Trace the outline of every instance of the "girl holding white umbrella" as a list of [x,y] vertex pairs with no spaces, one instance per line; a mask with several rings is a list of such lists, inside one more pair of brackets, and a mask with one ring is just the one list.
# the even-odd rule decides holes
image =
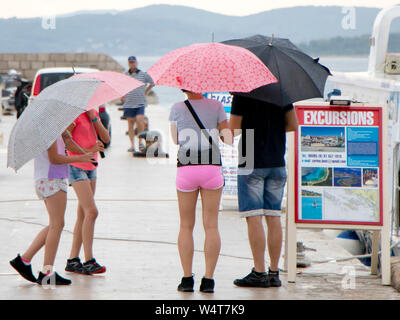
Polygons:
[[[40,199],[44,200],[49,216],[49,226],[44,228],[37,236],[29,248],[22,256],[19,255],[9,263],[27,280],[41,284],[57,284],[62,285],[71,284],[70,280],[63,278],[56,273],[52,273],[54,261],[64,222],[64,214],[66,206],[66,197],[68,170],[68,163],[80,163],[95,162],[94,153],[83,152],[79,155],[65,156],[65,146],[61,135],[78,116],[112,100],[119,98],[144,83],[118,73],[105,71],[86,74],[76,75],[69,79],[57,82],[43,90],[29,105],[13,127],[8,144],[8,166],[18,170],[30,160],[35,159],[35,169],[36,191]],[[30,260],[45,244],[46,245],[44,267],[37,280],[33,275]],[[73,142],[67,132],[65,138],[67,142]]]
[[[64,216],[67,202],[68,174],[68,163],[93,161],[94,153],[89,153],[73,156],[65,156],[65,145],[61,136],[52,145],[49,149],[34,159],[35,189],[39,199],[44,201],[49,217],[49,225],[42,229],[22,256],[18,254],[10,263],[18,273],[28,281],[35,282],[41,285],[50,280],[50,283],[57,285],[66,285],[71,284],[71,280],[63,278],[56,272],[53,273],[53,266],[59,242],[64,225]],[[37,279],[33,274],[31,264],[32,259],[43,246],[45,247],[43,267]]]

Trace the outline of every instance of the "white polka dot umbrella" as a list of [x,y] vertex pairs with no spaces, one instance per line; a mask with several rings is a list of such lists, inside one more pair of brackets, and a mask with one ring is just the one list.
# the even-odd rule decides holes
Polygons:
[[60,81],[44,89],[28,106],[17,121],[12,129],[8,145],[8,157],[7,166],[17,170],[25,164],[47,150],[66,129],[80,114],[124,95],[134,89],[143,85],[143,83],[131,77],[115,72],[100,71],[85,74],[77,75],[65,80]]

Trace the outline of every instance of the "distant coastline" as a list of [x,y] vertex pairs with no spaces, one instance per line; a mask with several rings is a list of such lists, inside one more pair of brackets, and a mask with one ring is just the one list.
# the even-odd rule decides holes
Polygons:
[[321,198],[322,196],[322,194],[320,193],[308,190],[304,190],[303,188],[302,193],[302,197],[305,198]]
[[[355,28],[344,29],[341,23],[344,17],[341,6],[297,6],[270,10],[246,16],[228,16],[184,6],[164,5],[159,4],[121,11],[80,12],[64,15],[56,16],[56,28],[50,30],[44,29],[40,18],[11,19],[0,19],[0,34],[2,41],[1,53],[28,53],[32,52],[49,53],[65,52],[72,53],[103,53],[113,56],[128,55],[145,56],[161,56],[174,49],[198,42],[209,42],[213,33],[215,42],[244,37],[257,33],[289,39],[300,48],[313,56],[363,55],[369,52],[369,39],[374,21],[380,8],[354,7],[357,15],[357,24]],[[400,44],[400,34],[393,34],[394,47],[390,51],[397,50]],[[391,26],[391,30],[400,30],[400,21],[394,20]]]
[[[369,40],[371,35],[367,34],[365,35],[350,37],[335,37],[327,39],[313,40],[309,41],[308,43],[304,42],[298,44],[298,47],[311,55],[338,56],[364,56],[369,54],[370,49]],[[389,45],[388,52],[400,52],[400,33],[391,33],[389,41]]]

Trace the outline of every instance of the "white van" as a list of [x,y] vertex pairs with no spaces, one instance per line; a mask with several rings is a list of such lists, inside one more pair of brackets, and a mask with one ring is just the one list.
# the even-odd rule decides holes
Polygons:
[[49,68],[39,69],[36,74],[33,81],[32,90],[30,100],[39,94],[42,90],[51,85],[57,82],[68,78],[74,75],[74,73],[87,73],[91,72],[100,71],[98,69],[77,67],[73,69],[72,67],[58,67],[56,68]]

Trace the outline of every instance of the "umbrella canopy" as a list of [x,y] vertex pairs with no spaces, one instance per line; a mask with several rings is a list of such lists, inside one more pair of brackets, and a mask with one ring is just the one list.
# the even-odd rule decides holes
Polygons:
[[141,86],[145,85],[145,84],[133,78],[123,74],[117,72],[109,71],[101,71],[97,72],[94,72],[77,74],[71,77],[71,79],[77,78],[78,79],[91,79],[101,81],[100,85],[97,89],[95,94],[91,98],[86,106],[88,108],[98,107],[100,105],[104,104],[104,103],[121,97],[132,90]]
[[[74,120],[82,113],[88,110],[124,95],[134,89],[143,85],[143,83],[123,74],[113,73],[112,75],[102,72],[94,72],[78,77],[75,76],[65,80],[60,81],[44,89],[28,106],[17,121],[12,129],[8,145],[8,157],[7,166],[17,170],[29,161],[36,157],[49,148]],[[119,77],[121,81],[121,86],[119,83],[114,77]],[[110,78],[110,82],[106,82],[107,74]],[[95,79],[105,77],[103,81]]]
[[247,50],[239,47],[229,46],[217,43],[203,43],[189,46],[172,51],[164,56],[147,71],[157,85],[163,85],[187,90],[198,93],[208,92],[229,91],[248,92],[258,87],[272,83],[277,81],[275,77],[269,70],[254,54]]
[[278,80],[278,82],[270,85],[258,88],[248,93],[234,92],[235,94],[245,96],[272,103],[281,106],[285,106],[294,102],[307,99],[319,97],[323,97],[325,84],[327,77],[331,74],[328,68],[318,63],[318,59],[313,59],[298,48],[287,39],[268,37],[259,35],[246,38],[224,41],[222,43],[247,49],[256,55],[268,67]]

